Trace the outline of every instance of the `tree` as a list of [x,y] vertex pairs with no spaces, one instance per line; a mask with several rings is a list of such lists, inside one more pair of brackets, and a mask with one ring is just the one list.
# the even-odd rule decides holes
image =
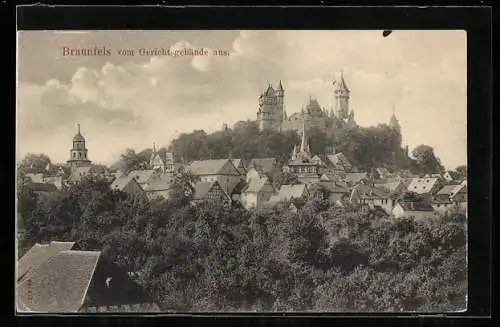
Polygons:
[[455,172],[457,176],[457,179],[466,179],[467,177],[467,166],[463,165],[461,165],[455,168]]
[[51,160],[47,155],[43,154],[27,154],[23,159],[19,167],[19,171],[26,173],[43,173],[48,165],[51,164]]
[[140,155],[135,152],[135,150],[131,149],[126,149],[124,154],[121,155],[121,166],[124,172],[127,173],[133,170],[141,169],[147,162],[144,157],[143,155]]
[[432,147],[425,145],[419,145],[412,151],[412,155],[415,159],[420,169],[420,172],[425,174],[430,173],[441,173],[444,169],[439,160],[435,155]]

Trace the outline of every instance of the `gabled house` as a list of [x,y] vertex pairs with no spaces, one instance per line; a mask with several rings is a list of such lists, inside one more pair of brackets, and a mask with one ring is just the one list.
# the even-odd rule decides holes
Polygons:
[[137,308],[140,312],[152,311],[156,312],[160,311],[158,306],[141,286],[130,279],[126,273],[113,263],[103,258],[100,251],[88,251],[72,250],[74,243],[70,242],[63,242],[59,244],[53,242],[46,246],[36,245],[39,256],[30,251],[18,261],[18,270],[23,269],[24,273],[18,280],[16,290],[16,300],[18,312],[41,313],[73,313],[91,311],[93,307],[98,311],[105,311],[109,308],[116,308],[110,310],[119,312],[121,307],[126,312],[126,306]]
[[439,178],[433,177],[434,178],[428,177],[430,178],[413,178],[407,187],[408,191],[417,193],[418,194],[430,197],[439,191],[442,187],[442,183]]
[[159,174],[158,172],[152,169],[147,169],[149,170],[133,170],[129,172],[127,176],[136,180],[140,186],[144,189],[148,187],[151,182],[152,179]]
[[392,212],[394,201],[395,200],[388,191],[373,185],[362,184],[358,184],[352,188],[349,200],[351,204],[358,205],[367,205],[371,208],[380,208],[389,214]]
[[403,195],[407,190],[407,189],[404,183],[400,180],[395,180],[397,181],[391,181],[379,183],[375,183],[374,185],[375,187],[383,189],[388,192],[391,196],[393,195],[398,196],[398,197]]
[[346,173],[344,179],[347,185],[351,186],[355,186],[356,185],[364,182],[365,183],[369,181],[370,177],[368,173],[366,172],[358,172],[356,173]]
[[167,174],[163,174],[158,176],[154,176],[149,182],[144,191],[145,191],[147,196],[149,200],[156,199],[168,199],[170,195],[170,191],[174,180],[173,176]]
[[240,175],[244,175],[248,172],[247,171],[244,160],[242,159],[231,159],[231,160],[233,164],[240,173]]
[[421,220],[430,219],[437,216],[436,210],[435,212],[433,208],[427,201],[417,201],[419,202],[411,201],[397,201],[392,211],[393,216],[396,218],[412,218],[417,220]]
[[348,189],[336,183],[332,182],[324,182],[321,181],[315,184],[314,184],[309,187],[309,191],[312,197],[323,200],[328,200],[332,204],[339,206],[344,206],[348,199],[350,193]]
[[25,184],[27,188],[28,188],[35,192],[36,194],[41,195],[47,195],[53,193],[55,193],[59,191],[55,185],[46,183],[32,183],[34,182]]
[[280,189],[276,195],[271,196],[269,201],[274,202],[279,202],[293,200],[297,200],[306,201],[310,195],[309,190],[306,184],[297,184],[293,185],[282,185]]
[[452,182],[458,179],[458,174],[454,171],[450,171],[448,170],[447,172],[446,170],[442,176],[447,182]]
[[211,160],[193,161],[185,168],[199,178],[201,182],[212,182],[217,181],[219,185],[223,189],[225,193],[230,194],[232,193],[233,189],[244,177],[233,164],[232,159],[219,159],[215,160]]
[[49,184],[53,184],[59,190],[61,190],[63,187],[63,176],[59,175],[57,176],[44,176],[43,181],[43,183]]
[[376,179],[383,179],[388,178],[391,174],[387,168],[383,167],[377,167],[379,168],[375,168],[375,171],[374,169]]
[[247,167],[248,170],[252,168],[256,170],[261,174],[273,175],[278,172],[280,171],[280,169],[278,161],[276,158],[255,158],[251,160],[250,161]]
[[129,175],[130,176],[123,176],[116,179],[111,183],[110,188],[114,190],[120,191],[125,193],[132,197],[137,198],[146,199],[146,193],[134,177]]
[[326,156],[331,165],[327,164],[331,169],[348,173],[355,172],[356,172],[356,168],[354,166],[347,158],[342,152],[341,152],[334,154],[330,154]]
[[203,202],[217,203],[221,203],[225,202],[227,203],[231,203],[231,198],[224,190],[221,186],[218,181],[205,181],[199,182],[194,185],[194,189],[193,204],[197,204]]
[[272,195],[277,194],[275,189],[268,179],[269,178],[262,178],[250,179],[247,185],[243,190],[241,194],[240,200],[243,206],[247,209],[254,208],[258,210],[261,209],[262,205],[270,199]]
[[43,183],[44,181],[44,174],[42,173],[28,173],[24,175],[28,180],[34,183]]

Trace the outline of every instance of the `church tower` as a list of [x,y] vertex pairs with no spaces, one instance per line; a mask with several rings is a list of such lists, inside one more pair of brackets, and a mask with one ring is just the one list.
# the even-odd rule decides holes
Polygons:
[[334,92],[335,94],[335,114],[336,118],[342,121],[346,121],[349,117],[349,105],[350,91],[346,84],[345,79],[344,81],[343,71],[341,71],[341,75],[340,79],[336,84],[336,88]]
[[88,149],[86,147],[86,143],[85,138],[81,135],[80,130],[80,124],[77,124],[77,133],[73,139],[73,146],[70,150],[70,159],[66,162],[73,167],[84,166],[89,166],[91,163],[87,156]]
[[304,122],[302,130],[302,135],[301,144],[300,153],[309,153],[309,146],[306,134],[306,127]]

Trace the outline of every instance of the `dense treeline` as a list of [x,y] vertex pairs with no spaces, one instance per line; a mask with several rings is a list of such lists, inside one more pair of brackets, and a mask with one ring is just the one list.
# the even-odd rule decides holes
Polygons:
[[135,272],[139,281],[147,288],[164,309],[188,311],[194,310],[333,311],[433,311],[464,309],[467,286],[465,215],[458,212],[444,216],[441,220],[421,222],[406,219],[394,221],[379,212],[366,209],[355,211],[348,208],[336,208],[317,200],[310,200],[297,212],[276,209],[258,213],[246,211],[237,207],[218,204],[204,204],[194,207],[189,205],[189,176],[180,175],[172,191],[172,200],[149,203],[131,198],[118,191],[111,191],[105,181],[88,179],[57,196],[38,196],[22,185],[19,189],[19,211],[26,233],[20,245],[24,250],[36,242],[55,240],[75,240],[85,249],[98,250],[128,271]]

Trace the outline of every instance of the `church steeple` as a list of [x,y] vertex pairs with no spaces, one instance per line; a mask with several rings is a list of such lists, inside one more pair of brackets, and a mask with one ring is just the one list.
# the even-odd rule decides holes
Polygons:
[[393,106],[393,112],[389,122],[389,127],[395,129],[400,130],[400,127],[398,119],[396,117],[395,110],[395,106]]
[[70,151],[70,159],[66,162],[72,166],[87,166],[92,162],[88,159],[87,154],[88,150],[86,147],[86,142],[84,137],[82,136],[80,128],[80,124],[78,122],[77,127],[77,134],[73,138],[73,145]]
[[300,152],[309,152],[309,146],[307,140],[306,131],[306,127],[304,122],[303,125],[302,132],[302,136]]

